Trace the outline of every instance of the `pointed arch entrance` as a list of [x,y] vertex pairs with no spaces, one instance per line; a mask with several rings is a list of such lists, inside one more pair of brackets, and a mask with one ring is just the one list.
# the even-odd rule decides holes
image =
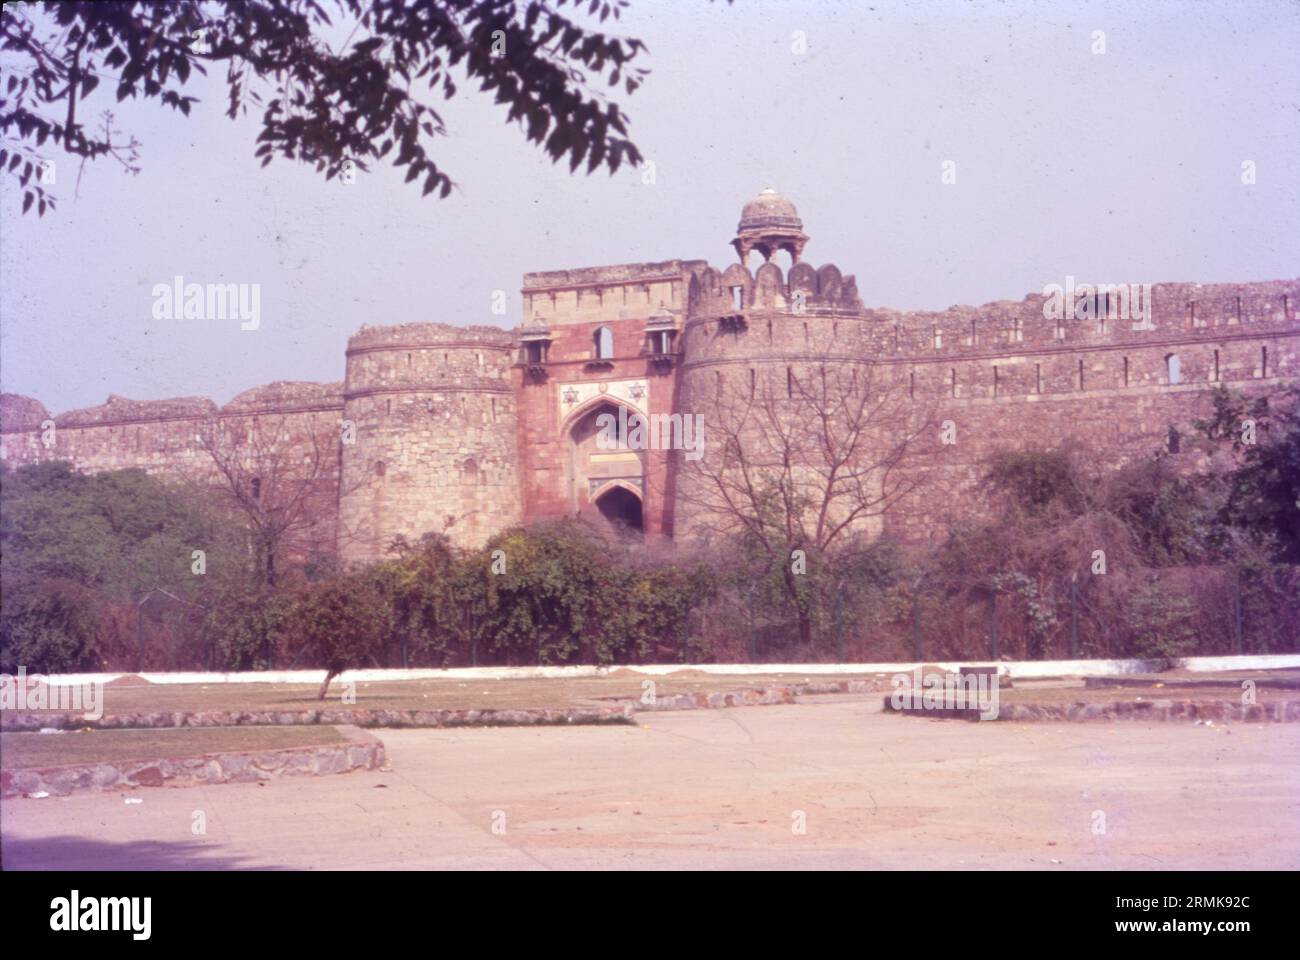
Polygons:
[[646,467],[646,451],[628,447],[625,431],[629,416],[640,415],[635,409],[612,398],[601,397],[572,413],[563,428],[567,448],[566,479],[570,508],[574,515],[603,520],[613,525],[638,531],[644,531],[644,494]]
[[599,488],[594,497],[594,503],[601,516],[613,525],[640,532],[643,531],[643,508],[640,493],[621,483],[615,482]]

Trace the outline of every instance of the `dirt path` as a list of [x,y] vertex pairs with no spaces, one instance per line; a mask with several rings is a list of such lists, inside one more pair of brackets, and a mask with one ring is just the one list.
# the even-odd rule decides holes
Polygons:
[[[639,727],[381,730],[394,770],[246,785],[135,791],[144,804],[125,805],[119,793],[4,802],[0,815],[3,863],[6,868],[562,868],[788,867],[793,868],[1300,868],[1300,724],[1240,724],[1212,729],[1186,724],[980,724],[883,715],[876,696],[823,698],[798,705],[642,715]],[[190,833],[196,809],[207,815],[207,835]],[[801,812],[807,832],[791,831]],[[1093,833],[1101,811],[1106,832]]]

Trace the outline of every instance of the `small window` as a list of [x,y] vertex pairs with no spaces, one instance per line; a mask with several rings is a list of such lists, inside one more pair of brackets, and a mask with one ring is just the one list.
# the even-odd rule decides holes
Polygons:
[[593,338],[596,359],[610,359],[614,356],[613,337],[612,331],[607,327],[600,327],[593,333]]
[[1010,334],[1010,342],[1023,342],[1023,321],[1018,318],[1013,319]]
[[1168,383],[1172,385],[1181,383],[1181,366],[1179,358],[1176,354],[1170,354],[1165,357],[1167,372]]

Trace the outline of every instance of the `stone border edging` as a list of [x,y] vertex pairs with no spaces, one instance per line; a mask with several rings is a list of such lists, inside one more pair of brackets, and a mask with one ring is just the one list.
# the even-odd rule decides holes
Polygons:
[[590,707],[523,709],[479,709],[471,708],[430,710],[345,708],[295,711],[184,711],[106,715],[97,720],[88,720],[78,713],[21,713],[6,711],[0,714],[0,730],[7,732],[32,732],[47,726],[62,730],[89,727],[100,730],[199,727],[270,726],[310,726],[319,724],[373,728],[562,725],[585,725],[631,723],[632,709],[624,703],[608,707]]
[[1104,689],[1110,687],[1148,687],[1159,686],[1171,690],[1187,688],[1216,688],[1241,689],[1244,683],[1248,680],[1258,688],[1300,690],[1300,676],[1276,677],[1185,679],[1165,679],[1158,674],[1145,677],[1084,677],[1084,688]]
[[555,708],[467,708],[430,710],[343,708],[296,711],[184,711],[116,714],[89,721],[77,713],[38,713],[6,711],[0,714],[0,732],[30,732],[45,728],[73,730],[88,727],[105,730],[168,728],[330,724],[374,728],[422,727],[429,728],[553,725],[590,725],[634,723],[633,713],[795,703],[798,696],[806,695],[877,692],[888,685],[884,680],[832,680],[715,692],[702,691],[661,696],[648,703],[634,698],[607,698],[611,706]]
[[384,745],[378,738],[352,725],[336,726],[347,742],[263,750],[200,754],[191,757],[117,761],[0,771],[0,796],[6,799],[41,792],[56,796],[65,796],[75,791],[98,791],[170,785],[186,786],[232,782],[252,782],[290,775],[330,775],[361,769],[375,770],[384,764],[386,757]]
[[629,704],[636,712],[648,712],[699,709],[717,709],[740,706],[794,704],[798,696],[807,695],[876,692],[887,687],[887,682],[872,680],[835,681],[831,680],[784,685],[762,688],[744,688],[732,691],[714,692],[703,691],[659,696],[649,703],[636,699],[615,699],[620,703]]
[[[1235,700],[1189,701],[1161,700],[1123,700],[1106,703],[1049,703],[999,704],[996,721],[1023,722],[1053,721],[1076,722],[1130,720],[1157,722],[1300,722],[1300,700],[1282,700],[1245,705]],[[979,710],[970,708],[910,706],[895,709],[890,696],[884,698],[884,712],[948,719],[979,720]]]

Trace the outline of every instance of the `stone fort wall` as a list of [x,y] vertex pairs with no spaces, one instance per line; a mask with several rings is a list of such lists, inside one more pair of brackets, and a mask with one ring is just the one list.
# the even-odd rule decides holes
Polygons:
[[[741,265],[698,273],[693,284],[679,387],[680,409],[725,417],[723,400],[767,390],[797,398],[797,384],[830,368],[843,377],[856,366],[874,388],[904,398],[936,426],[925,434],[916,463],[927,475],[891,509],[883,524],[909,539],[923,538],[980,508],[974,489],[988,454],[999,448],[1050,447],[1072,439],[1090,445],[1113,466],[1168,445],[1170,427],[1187,436],[1193,420],[1208,413],[1210,392],[1221,383],[1249,393],[1275,391],[1300,382],[1299,281],[1207,285],[1170,283],[1153,285],[1150,330],[1131,320],[1087,311],[1084,319],[1049,320],[1042,295],[930,313],[864,309],[853,281],[834,266],[795,265],[787,278],[775,263],[766,263],[753,275]],[[677,504],[678,534],[700,525],[702,507],[687,496]],[[941,444],[938,426],[948,420],[955,428],[956,444]],[[801,415],[797,400],[789,401],[790,417]]]
[[[788,272],[769,260],[752,272],[740,261],[718,271],[703,260],[675,260],[527,274],[522,291],[525,323],[518,331],[428,323],[364,327],[348,341],[343,383],[278,382],[247,391],[222,407],[201,396],[140,403],[113,395],[104,405],[52,416],[35,398],[0,396],[0,454],[9,465],[61,459],[89,472],[134,467],[178,478],[204,478],[213,466],[198,437],[216,421],[248,435],[276,435],[290,456],[306,456],[323,441],[331,453],[317,484],[327,487],[314,538],[351,562],[382,558],[394,538],[440,532],[471,548],[512,524],[593,511],[592,493],[612,478],[639,496],[646,534],[682,538],[707,529],[709,520],[680,451],[651,450],[639,457],[582,453],[572,432],[584,412],[613,401],[655,413],[700,414],[705,421],[705,464],[727,457],[716,427],[747,401],[768,397],[793,428],[801,415],[796,388],[830,375],[834,384],[890,397],[891,417],[882,418],[871,441],[883,447],[901,430],[918,429],[917,453],[892,478],[911,492],[863,528],[922,540],[981,507],[975,487],[989,453],[1000,448],[1084,443],[1113,465],[1169,444],[1170,428],[1187,435],[1219,383],[1253,394],[1300,384],[1300,280],[1211,285],[1168,283],[1151,286],[1151,323],[1144,327],[1119,314],[1119,302],[1089,301],[1061,322],[1048,316],[1043,294],[938,312],[909,312],[865,307],[854,276],[798,260],[807,239],[791,203],[768,191],[745,207],[735,244],[742,257],[787,249],[794,261]],[[612,336],[612,354],[597,358],[594,339],[603,328]],[[942,444],[939,426],[948,423],[957,442]],[[539,336],[546,342],[540,359],[529,359]]]
[[514,359],[511,332],[500,328],[412,324],[398,326],[364,328],[348,342],[344,419],[355,431],[355,441],[343,444],[339,515],[341,556],[350,562],[380,559],[395,536],[416,539],[425,532],[444,533],[460,546],[475,547],[522,519],[517,454],[516,398],[510,379]]

